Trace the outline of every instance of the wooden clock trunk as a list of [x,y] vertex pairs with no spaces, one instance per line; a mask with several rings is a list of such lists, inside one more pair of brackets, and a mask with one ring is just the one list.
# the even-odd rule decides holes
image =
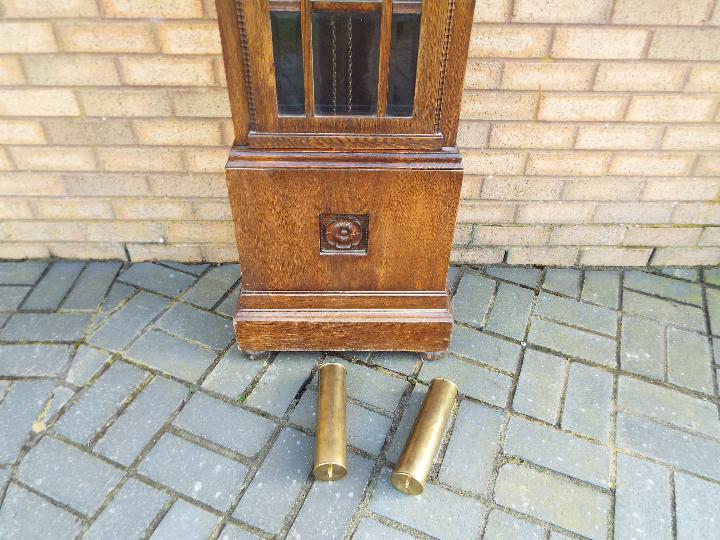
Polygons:
[[461,160],[455,142],[474,0],[335,1],[294,0],[217,0],[227,77],[236,138],[225,170],[243,277],[234,323],[239,348],[252,354],[273,350],[396,350],[435,353],[447,349],[452,327],[446,278],[463,173]]

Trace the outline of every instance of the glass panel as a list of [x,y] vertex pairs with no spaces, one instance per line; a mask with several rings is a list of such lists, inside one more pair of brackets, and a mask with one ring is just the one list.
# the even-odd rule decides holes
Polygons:
[[380,11],[315,11],[312,16],[313,38],[313,61],[315,92],[315,111],[317,115],[375,115],[377,108],[377,94],[379,59]]
[[399,116],[408,117],[413,115],[413,106],[415,93],[420,27],[420,14],[410,13],[395,13],[392,18],[390,63],[387,116]]
[[305,115],[304,96],[304,87],[300,11],[274,11],[270,13],[272,30],[273,48],[278,106],[279,113],[283,115]]

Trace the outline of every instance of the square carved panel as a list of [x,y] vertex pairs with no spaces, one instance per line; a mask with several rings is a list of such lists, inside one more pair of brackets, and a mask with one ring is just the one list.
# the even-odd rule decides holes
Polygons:
[[368,248],[369,214],[320,214],[320,250],[321,254],[335,255],[339,254],[356,255],[366,255]]

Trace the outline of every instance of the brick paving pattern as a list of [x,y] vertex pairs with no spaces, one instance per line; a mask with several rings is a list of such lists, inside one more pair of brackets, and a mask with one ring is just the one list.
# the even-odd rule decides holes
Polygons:
[[[450,280],[456,325],[449,352],[441,361],[425,362],[411,353],[277,353],[262,361],[251,361],[235,348],[230,315],[241,275],[237,265],[3,262],[0,266],[0,533],[1,539],[144,538],[344,538],[553,539],[582,538],[715,539],[720,537],[720,429],[718,379],[720,356],[720,269],[585,270],[506,267],[452,268]],[[413,498],[398,493],[389,485],[389,473],[400,452],[430,380],[437,375],[455,379],[461,393],[424,494]],[[348,477],[337,483],[315,483],[311,475],[317,366],[329,360],[347,366]]]

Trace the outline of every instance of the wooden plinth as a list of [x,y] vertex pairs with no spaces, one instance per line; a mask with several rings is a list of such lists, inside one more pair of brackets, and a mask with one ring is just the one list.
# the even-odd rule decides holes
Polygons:
[[234,148],[226,173],[244,281],[234,322],[239,348],[250,352],[270,350],[400,350],[424,352],[445,350],[449,343],[452,324],[446,287],[447,271],[462,178],[460,158],[455,149],[432,153],[406,153],[270,152]]
[[234,322],[238,344],[244,351],[251,352],[271,350],[361,350],[416,351],[420,352],[445,350],[448,346],[452,327],[452,318],[448,309],[447,293],[420,295],[409,293],[349,293],[330,294],[321,291],[298,294],[278,293],[241,293]]

